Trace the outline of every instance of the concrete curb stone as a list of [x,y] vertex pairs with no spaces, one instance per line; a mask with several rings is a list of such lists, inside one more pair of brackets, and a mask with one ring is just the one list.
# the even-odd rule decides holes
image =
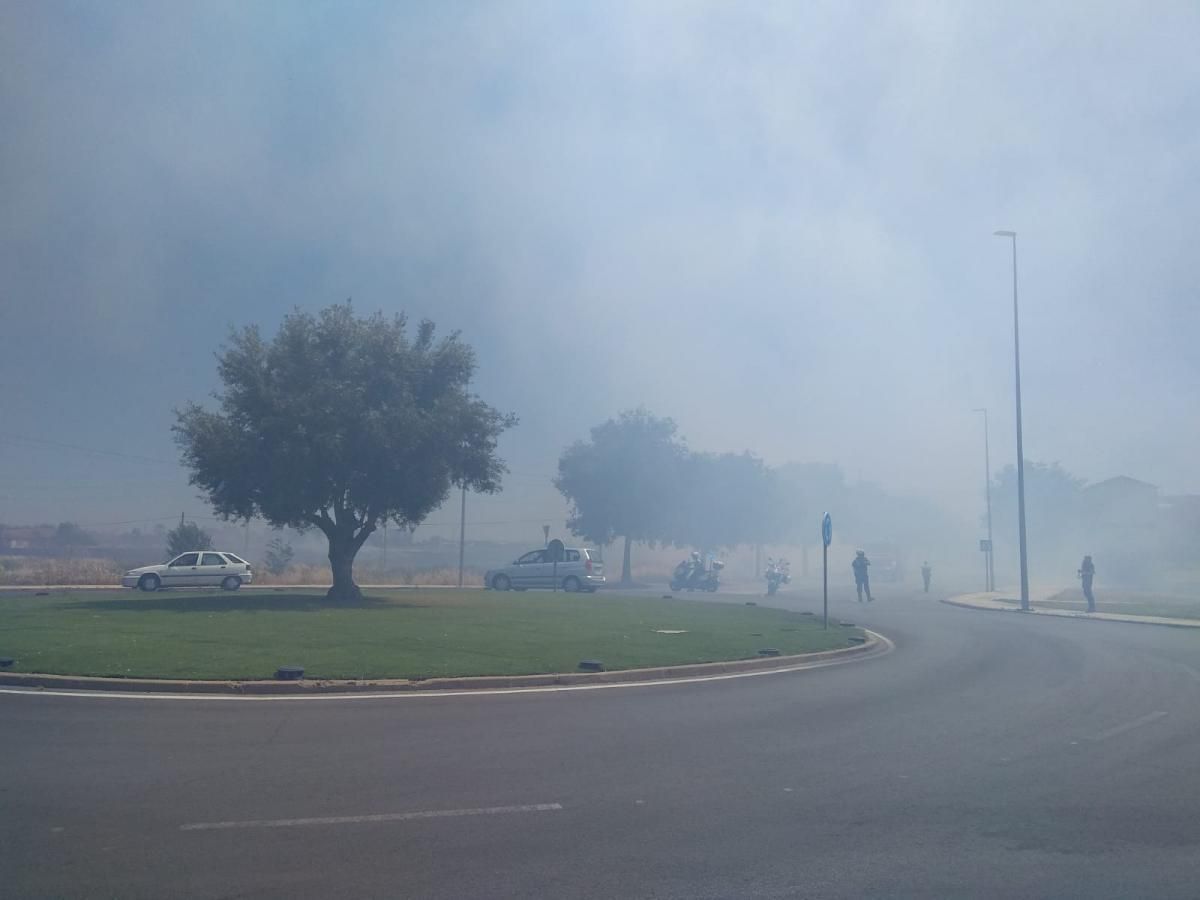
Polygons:
[[687,665],[620,670],[592,673],[568,673],[516,676],[494,676],[409,680],[405,679],[281,681],[261,680],[233,681],[211,681],[77,676],[30,673],[0,673],[0,686],[41,688],[49,690],[75,690],[164,693],[266,695],[322,694],[384,692],[422,692],[515,689],[533,687],[647,682],[790,668],[797,665],[846,656],[870,654],[885,645],[884,638],[864,629],[867,639],[865,643],[837,649],[804,654]]
[[1002,594],[995,592],[977,592],[941,599],[946,604],[971,609],[1001,612],[1013,612],[1031,615],[1047,616],[1105,622],[1116,622],[1182,628],[1200,628],[1200,620],[1135,615],[1129,614],[1076,612],[1071,610],[1050,609],[1034,607],[1025,612],[1013,601],[1005,599]]

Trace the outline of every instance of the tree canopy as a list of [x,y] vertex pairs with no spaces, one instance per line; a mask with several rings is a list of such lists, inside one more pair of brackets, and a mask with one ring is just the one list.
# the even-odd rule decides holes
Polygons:
[[777,474],[755,455],[746,452],[721,454],[699,453],[690,454],[683,463],[679,495],[673,505],[678,514],[673,517],[669,537],[671,543],[711,550],[747,544],[770,543],[785,531],[786,512]]
[[676,435],[676,425],[670,418],[658,418],[641,408],[628,411],[591,429],[591,441],[578,441],[561,454],[555,485],[572,505],[567,527],[575,534],[604,545],[621,536],[625,541],[621,581],[631,580],[630,545],[636,541],[654,542],[668,539],[678,497],[678,485],[686,448]]
[[189,551],[214,549],[211,537],[208,533],[195,523],[181,521],[179,525],[166,534],[167,541],[166,552],[168,560]]
[[505,466],[495,453],[499,435],[517,422],[467,391],[475,366],[473,350],[455,334],[437,339],[433,323],[423,320],[411,336],[405,315],[356,317],[349,302],[330,306],[316,315],[297,310],[286,317],[274,338],[267,342],[255,325],[234,332],[216,356],[223,390],[216,394],[218,412],[193,403],[177,413],[176,438],[193,483],[204,492],[217,514],[230,520],[261,517],[275,527],[319,528],[328,540],[333,582],[329,596],[346,601],[360,596],[352,574],[353,559],[368,537],[386,520],[411,529],[445,501],[453,484],[488,493],[498,491]]
[[[1070,558],[1079,547],[1082,535],[1087,531],[1080,519],[1080,494],[1086,482],[1070,473],[1058,463],[1035,462],[1027,459],[1024,466],[1027,531],[1030,565],[1040,570],[1057,566],[1059,557]],[[994,476],[992,488],[992,504],[997,556],[1004,566],[1014,565],[1018,548],[1018,495],[1016,466],[1011,464],[1004,467]]]

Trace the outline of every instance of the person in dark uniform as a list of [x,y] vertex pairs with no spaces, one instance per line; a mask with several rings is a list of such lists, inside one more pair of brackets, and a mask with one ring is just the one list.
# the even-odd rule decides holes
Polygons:
[[921,573],[923,580],[925,593],[929,593],[930,586],[931,582],[932,570],[928,562],[926,560],[921,567]]
[[1095,573],[1095,568],[1091,555],[1085,555],[1080,568],[1078,574],[1082,582],[1082,589],[1087,602],[1087,611],[1091,613],[1096,611],[1095,600],[1092,587]]
[[859,549],[852,564],[855,579],[858,601],[862,603],[864,594],[868,602],[873,600],[870,590],[868,567],[870,563],[865,554],[865,550]]

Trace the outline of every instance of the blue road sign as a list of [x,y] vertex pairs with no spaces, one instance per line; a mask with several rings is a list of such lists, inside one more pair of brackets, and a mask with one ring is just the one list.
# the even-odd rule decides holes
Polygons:
[[829,547],[832,541],[832,522],[830,514],[825,512],[822,522],[822,536],[824,546]]

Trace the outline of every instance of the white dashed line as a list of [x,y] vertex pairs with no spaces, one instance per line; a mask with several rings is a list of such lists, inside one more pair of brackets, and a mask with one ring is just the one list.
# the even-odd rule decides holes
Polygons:
[[548,803],[451,810],[435,810],[398,813],[329,817],[316,817],[269,820],[251,820],[185,824],[180,826],[180,830],[189,831],[293,827],[303,826],[393,822],[430,819],[555,811],[562,810],[563,806],[558,803]]
[[1169,714],[1165,711],[1155,711],[1132,721],[1123,724],[1109,729],[1096,735],[1090,739],[1094,741],[1100,741],[1108,739],[1138,728],[1162,718]]

